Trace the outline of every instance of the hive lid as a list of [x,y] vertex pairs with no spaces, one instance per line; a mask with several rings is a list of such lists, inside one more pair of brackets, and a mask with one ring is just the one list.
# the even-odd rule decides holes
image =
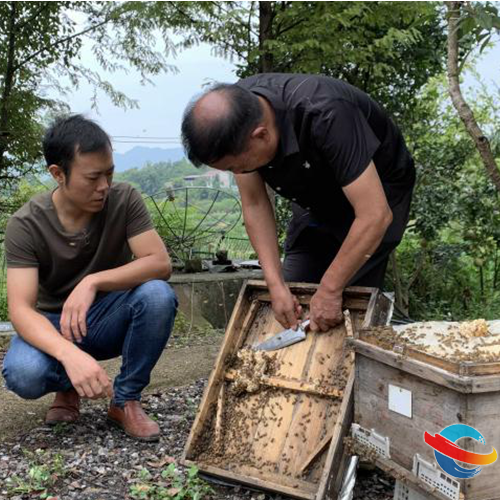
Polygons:
[[461,375],[483,375],[500,374],[500,320],[487,321],[483,320],[457,322],[437,321],[422,322],[403,325],[368,328],[362,330],[358,338],[371,344],[404,356],[422,361]]

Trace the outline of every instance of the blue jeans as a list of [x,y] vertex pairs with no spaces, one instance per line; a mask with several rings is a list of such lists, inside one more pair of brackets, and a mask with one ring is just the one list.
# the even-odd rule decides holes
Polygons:
[[[87,314],[87,334],[77,346],[97,360],[105,360],[122,356],[121,370],[114,382],[114,403],[119,406],[130,400],[140,400],[141,391],[149,384],[151,372],[160,357],[172,330],[177,308],[177,301],[174,291],[165,281],[153,280],[129,290],[109,293],[93,303]],[[4,360],[2,373],[6,381],[7,388],[24,399],[36,399],[50,392],[69,390],[72,386],[62,364],[52,357],[30,345],[19,336],[14,336]],[[60,313],[44,313],[56,329],[60,332]]]

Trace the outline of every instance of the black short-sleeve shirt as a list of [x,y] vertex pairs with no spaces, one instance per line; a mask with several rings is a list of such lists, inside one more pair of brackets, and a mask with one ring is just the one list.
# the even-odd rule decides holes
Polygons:
[[278,152],[273,161],[258,170],[263,179],[279,194],[292,201],[294,217],[289,228],[289,243],[308,225],[318,223],[331,229],[333,234],[341,241],[346,237],[354,219],[354,211],[341,189],[356,180],[373,160],[382,183],[389,204],[393,212],[393,221],[384,238],[387,243],[400,241],[407,222],[412,189],[415,181],[415,171],[413,161],[406,147],[402,134],[384,110],[364,92],[340,80],[318,75],[275,74],[270,73],[257,75],[238,81],[239,85],[266,99],[274,110],[280,137]]

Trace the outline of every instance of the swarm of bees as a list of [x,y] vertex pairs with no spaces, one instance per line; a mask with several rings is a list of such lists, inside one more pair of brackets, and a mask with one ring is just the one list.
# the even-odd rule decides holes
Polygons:
[[268,376],[274,373],[277,369],[276,362],[276,355],[271,355],[263,351],[256,351],[250,348],[242,348],[237,353],[237,359],[235,365],[236,373],[236,377],[232,386],[232,389],[235,394],[250,393],[256,393],[260,389],[264,377]]
[[488,322],[484,318],[471,321],[457,322],[421,322],[394,328],[390,326],[374,327],[366,332],[380,347],[400,353],[404,356],[412,349],[455,362],[500,362],[500,336],[490,330]]
[[460,333],[468,337],[485,337],[490,334],[487,322],[483,319],[477,319],[479,320],[467,321],[460,324],[459,329]]

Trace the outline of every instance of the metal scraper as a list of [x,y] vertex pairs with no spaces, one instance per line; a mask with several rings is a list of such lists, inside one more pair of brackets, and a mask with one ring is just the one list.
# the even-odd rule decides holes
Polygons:
[[306,320],[298,326],[297,330],[287,329],[279,333],[259,344],[253,346],[253,350],[262,350],[269,351],[281,349],[302,341],[306,339],[306,330],[311,320]]

